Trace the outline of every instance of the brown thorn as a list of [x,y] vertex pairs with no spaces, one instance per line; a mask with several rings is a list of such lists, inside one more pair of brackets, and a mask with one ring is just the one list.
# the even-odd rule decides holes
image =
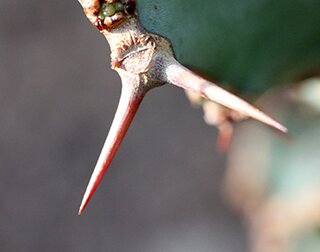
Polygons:
[[91,177],[83,198],[78,214],[80,215],[83,211],[97,188],[114,157],[134,117],[144,96],[143,94],[135,89],[130,90],[125,86],[123,86],[119,103],[117,110],[108,135],[95,168]]
[[240,98],[232,94],[218,86],[198,76],[178,63],[176,62],[166,67],[166,77],[168,82],[183,88],[194,92],[217,103],[248,116],[277,129],[285,133],[287,132],[287,128],[272,118],[248,103]]

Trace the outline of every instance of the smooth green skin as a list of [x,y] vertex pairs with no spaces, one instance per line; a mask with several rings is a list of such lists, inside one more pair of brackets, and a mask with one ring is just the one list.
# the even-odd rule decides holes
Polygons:
[[166,37],[172,42],[177,59],[184,65],[205,76],[221,83],[227,83],[242,92],[252,92],[259,93],[264,91],[273,85],[294,80],[302,77],[320,69],[320,0],[203,0],[199,1],[181,0],[138,0],[138,11],[140,20],[144,27],[148,30]]

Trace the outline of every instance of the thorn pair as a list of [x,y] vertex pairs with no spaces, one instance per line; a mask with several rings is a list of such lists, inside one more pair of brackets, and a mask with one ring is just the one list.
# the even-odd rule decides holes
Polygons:
[[[283,132],[288,132],[285,127],[247,102],[216,85],[200,77],[180,64],[174,58],[170,43],[165,39],[157,35],[146,32],[139,23],[137,16],[134,14],[125,18],[122,24],[112,29],[99,30],[107,39],[111,48],[112,54],[112,61],[117,63],[115,69],[120,75],[122,82],[122,89],[119,104],[108,135],[104,144],[103,148],[84,195],[78,214],[81,214],[97,188],[114,157],[142,101],[145,94],[151,89],[167,83],[172,84],[193,92],[226,107],[239,112],[244,115],[251,117]],[[92,23],[94,23],[97,10],[93,6],[100,4],[95,0],[82,0],[81,2],[85,7],[86,14]],[[128,43],[133,35],[142,44],[133,44]],[[143,43],[145,37],[148,37],[149,42]],[[128,45],[123,48],[123,44]]]
[[[122,78],[122,89],[118,107],[108,135],[103,147],[99,158],[85,193],[79,210],[80,215],[96,190],[116,153],[140,105],[147,90],[145,90],[128,82],[128,78]],[[177,63],[176,65],[172,65],[166,70],[168,82],[173,84],[200,94],[205,97],[229,108],[251,117],[283,132],[287,132],[287,129],[282,125],[270,117],[246,102],[239,98],[208,81],[203,79]]]

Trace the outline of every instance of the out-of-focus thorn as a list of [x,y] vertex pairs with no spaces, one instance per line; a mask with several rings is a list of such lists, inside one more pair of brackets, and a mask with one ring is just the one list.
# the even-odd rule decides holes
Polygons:
[[231,143],[232,138],[233,134],[233,128],[232,123],[225,121],[227,122],[223,123],[219,128],[218,126],[219,131],[217,141],[217,147],[220,151],[224,152],[228,150]]

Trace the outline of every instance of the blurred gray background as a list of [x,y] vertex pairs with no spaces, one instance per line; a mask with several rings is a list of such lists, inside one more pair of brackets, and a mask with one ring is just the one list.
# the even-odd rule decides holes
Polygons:
[[162,87],[149,93],[144,102],[116,157],[97,192],[82,216],[77,215],[79,204],[111,123],[120,94],[120,80],[116,73],[110,70],[109,49],[104,39],[85,17],[77,1],[42,1],[38,0],[22,1],[0,0],[0,7],[0,173],[0,251],[202,251],[237,252],[246,251],[246,239],[240,219],[230,213],[221,195],[220,186],[224,170],[224,155],[215,151],[216,130],[205,125],[200,110],[193,110],[182,90],[169,86]]

